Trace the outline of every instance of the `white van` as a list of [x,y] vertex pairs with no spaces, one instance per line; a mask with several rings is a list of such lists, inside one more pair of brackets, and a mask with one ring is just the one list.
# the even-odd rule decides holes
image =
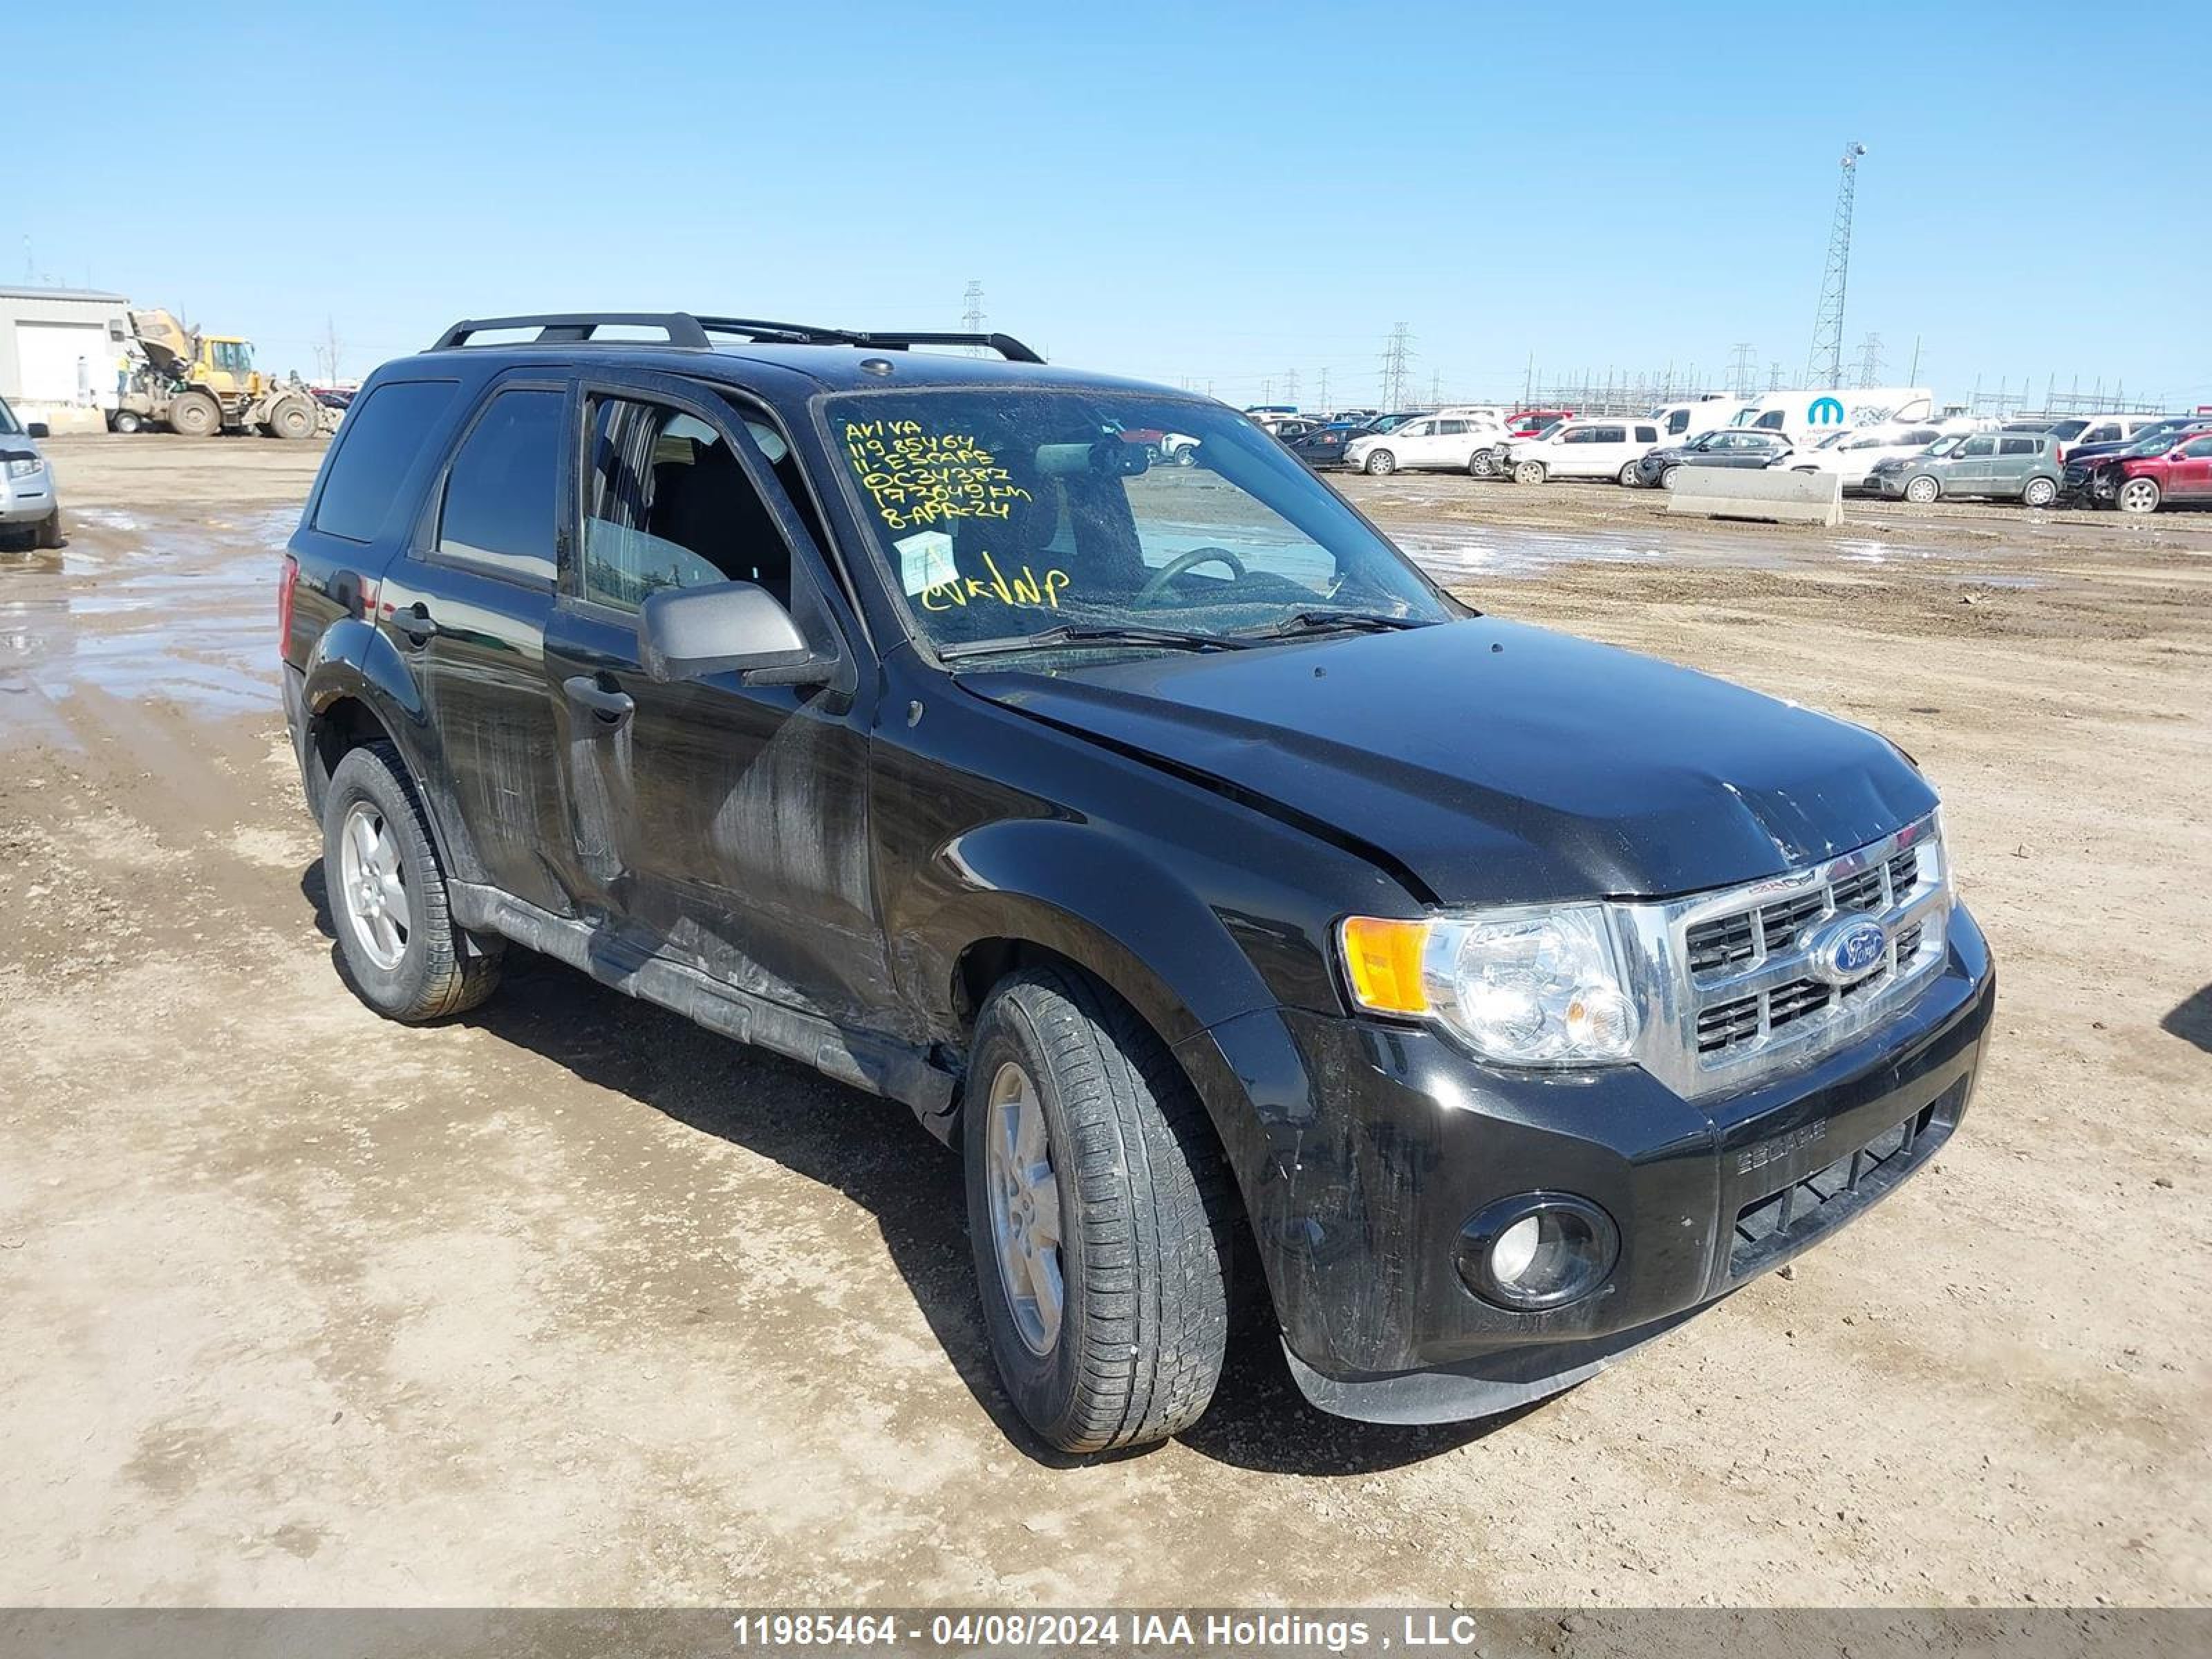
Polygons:
[[1671,445],[1731,424],[1740,411],[1753,406],[1744,400],[1721,395],[1711,396],[1662,404],[1650,410],[1647,418],[1660,424],[1662,442]]
[[1926,421],[1935,414],[1931,391],[1918,387],[1801,388],[1772,392],[1738,411],[1729,424],[1780,433],[1796,445],[1804,446],[1837,429]]

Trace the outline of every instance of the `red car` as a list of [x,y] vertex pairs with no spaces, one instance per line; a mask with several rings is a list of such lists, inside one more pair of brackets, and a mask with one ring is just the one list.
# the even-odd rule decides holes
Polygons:
[[2212,503],[2212,431],[2181,434],[2163,454],[2130,458],[2120,462],[2113,502],[2123,513],[2141,515],[2155,512],[2162,504]]
[[1515,440],[1535,436],[1543,429],[1561,421],[1573,418],[1574,410],[1529,410],[1513,414],[1507,422],[1509,435]]

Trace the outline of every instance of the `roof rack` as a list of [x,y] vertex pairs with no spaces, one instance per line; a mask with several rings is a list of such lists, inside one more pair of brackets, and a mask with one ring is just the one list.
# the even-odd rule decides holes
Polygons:
[[975,347],[992,350],[1008,362],[1042,364],[1044,358],[1018,339],[1003,333],[853,331],[818,325],[726,317],[698,317],[687,313],[578,313],[537,314],[462,320],[443,332],[431,349],[441,350],[465,346],[476,334],[537,328],[536,343],[635,343],[599,339],[599,330],[610,327],[659,329],[672,346],[695,349],[708,348],[711,336],[738,337],[761,343],[838,344],[885,350],[905,350],[916,346]]

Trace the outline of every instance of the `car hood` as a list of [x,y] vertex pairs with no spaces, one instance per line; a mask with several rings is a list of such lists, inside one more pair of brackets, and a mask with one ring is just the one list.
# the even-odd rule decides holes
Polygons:
[[1773,875],[1875,839],[1931,811],[1936,797],[1893,744],[1869,731],[1680,667],[1531,627],[1480,617],[1453,624],[1237,652],[1166,655],[1047,672],[994,669],[962,674],[964,687],[998,703],[1218,788],[1391,865],[1419,899],[1448,904],[1680,894]]

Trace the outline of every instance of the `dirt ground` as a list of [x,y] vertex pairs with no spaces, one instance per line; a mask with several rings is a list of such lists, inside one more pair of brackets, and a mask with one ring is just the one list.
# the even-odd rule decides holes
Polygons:
[[1365,1429],[1308,1411],[1263,1343],[1238,1352],[1214,1410],[1179,1442],[1100,1466],[1066,1466],[1029,1448],[996,1394],[973,1300],[956,1167],[907,1115],[527,957],[479,1014],[427,1030],[380,1022],[337,980],[317,861],[275,697],[274,563],[319,447],[147,438],[53,443],[72,532],[64,553],[0,555],[0,1603],[2185,1603],[2212,1598],[2212,1206],[2206,1182],[2212,1046],[2212,514],[2153,520],[1969,507],[1861,513],[1840,532],[1668,522],[1656,494],[1435,477],[1346,481],[1346,489],[1479,605],[1683,660],[1881,727],[1939,781],[1960,878],[2001,964],[1997,1040],[1972,1113],[1937,1164],[1860,1224],[1579,1389],[1502,1424],[1416,1431]]

